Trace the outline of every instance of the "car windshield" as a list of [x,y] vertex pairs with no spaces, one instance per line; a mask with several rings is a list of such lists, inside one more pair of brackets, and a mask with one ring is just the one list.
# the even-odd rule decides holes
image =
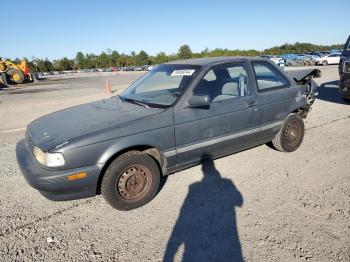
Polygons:
[[350,50],[350,36],[349,38],[346,44],[345,43],[345,48],[343,49],[348,50]]
[[121,94],[121,99],[132,102],[153,107],[166,107],[171,106],[182,93],[190,82],[199,71],[199,66],[187,65],[165,64],[158,66],[150,71],[140,78]]

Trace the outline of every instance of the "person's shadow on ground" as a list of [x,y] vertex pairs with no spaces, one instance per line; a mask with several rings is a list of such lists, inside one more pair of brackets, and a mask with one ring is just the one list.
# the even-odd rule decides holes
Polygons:
[[164,262],[173,261],[180,245],[184,245],[183,261],[231,261],[238,262],[243,261],[242,251],[237,230],[235,206],[241,207],[243,203],[243,199],[241,194],[236,188],[231,180],[222,178],[216,168],[212,160],[205,156],[202,161],[202,169],[204,177],[201,181],[190,185],[188,194],[181,209],[180,214],[167,245],[164,257]]

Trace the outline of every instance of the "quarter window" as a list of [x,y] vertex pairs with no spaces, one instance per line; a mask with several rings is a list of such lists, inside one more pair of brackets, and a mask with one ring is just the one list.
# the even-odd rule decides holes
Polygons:
[[253,62],[254,71],[255,71],[258,90],[259,91],[261,92],[279,88],[288,87],[289,83],[287,79],[279,72],[270,65],[266,63],[262,62]]

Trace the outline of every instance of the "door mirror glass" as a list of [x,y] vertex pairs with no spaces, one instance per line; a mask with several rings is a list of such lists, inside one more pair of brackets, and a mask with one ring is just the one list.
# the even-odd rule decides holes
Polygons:
[[189,99],[188,104],[190,108],[204,108],[209,107],[210,101],[209,96],[207,95],[194,95]]

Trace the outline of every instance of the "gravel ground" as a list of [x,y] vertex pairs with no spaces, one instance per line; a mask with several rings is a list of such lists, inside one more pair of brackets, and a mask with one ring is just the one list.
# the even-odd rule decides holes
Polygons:
[[69,202],[50,202],[26,184],[17,166],[14,152],[16,143],[24,136],[23,127],[33,119],[43,114],[69,106],[105,97],[104,90],[104,80],[109,80],[114,90],[120,90],[141,74],[124,74],[82,78],[51,80],[36,86],[20,87],[10,90],[0,90],[0,167],[0,261],[163,261],[205,261],[205,255],[211,261],[237,261],[242,255],[245,261],[350,261],[350,105],[343,102],[337,92],[337,67],[322,67],[323,75],[318,81],[320,94],[306,122],[306,132],[303,144],[296,152],[286,154],[275,151],[264,145],[194,167],[170,176],[163,188],[154,200],[144,207],[126,213],[112,209],[101,197]]

